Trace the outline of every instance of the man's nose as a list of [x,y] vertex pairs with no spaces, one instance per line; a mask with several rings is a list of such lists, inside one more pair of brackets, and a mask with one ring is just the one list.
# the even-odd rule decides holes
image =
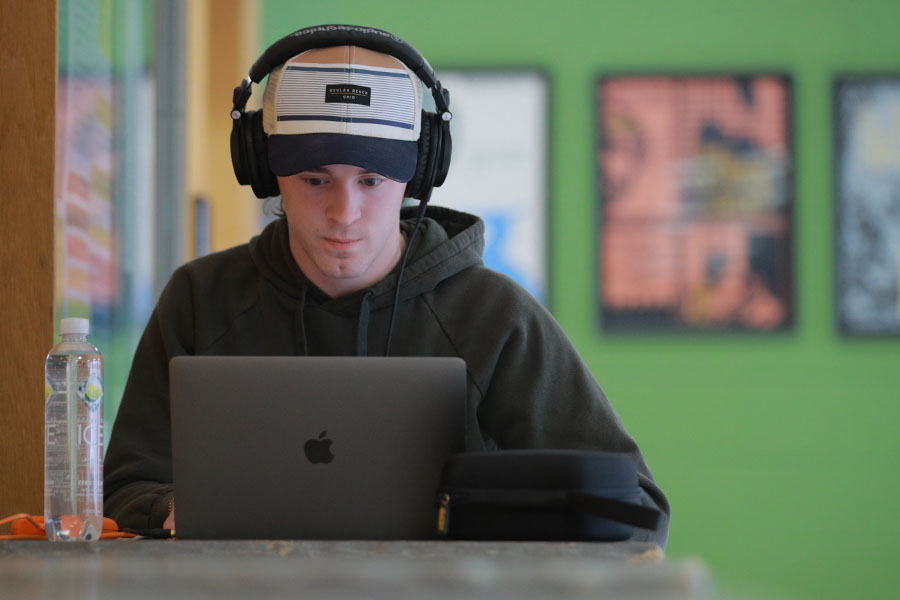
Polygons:
[[361,215],[362,199],[357,189],[356,191],[351,183],[341,183],[334,186],[328,203],[327,216],[330,220],[342,225],[349,225],[356,221]]

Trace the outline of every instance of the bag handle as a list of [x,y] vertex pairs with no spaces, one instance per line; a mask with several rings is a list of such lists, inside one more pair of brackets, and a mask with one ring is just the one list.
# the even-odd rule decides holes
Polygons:
[[571,502],[572,507],[580,512],[591,515],[606,518],[645,529],[655,530],[660,520],[660,512],[654,508],[581,492],[569,492],[568,497]]

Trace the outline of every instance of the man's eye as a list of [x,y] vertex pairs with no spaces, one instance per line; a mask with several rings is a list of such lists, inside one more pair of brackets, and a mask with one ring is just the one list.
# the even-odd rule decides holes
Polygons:
[[368,187],[374,187],[380,184],[384,179],[380,177],[366,177],[361,180],[363,184]]
[[324,184],[325,182],[324,178],[306,177],[308,178],[305,178],[306,183],[311,186],[319,186]]

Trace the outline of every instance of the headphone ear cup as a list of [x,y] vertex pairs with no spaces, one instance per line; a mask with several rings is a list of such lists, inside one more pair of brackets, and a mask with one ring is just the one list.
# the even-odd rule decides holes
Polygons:
[[450,162],[452,151],[452,142],[450,133],[449,122],[443,120],[436,114],[434,127],[438,133],[437,139],[434,141],[435,151],[435,169],[432,183],[433,187],[439,187],[444,183],[449,171]]
[[240,185],[246,185],[250,184],[249,176],[247,166],[246,150],[243,141],[244,133],[242,129],[246,120],[244,118],[232,120],[233,127],[230,136],[230,145],[232,164],[235,175],[237,180]]
[[267,148],[267,139],[263,126],[263,110],[245,112],[241,120],[246,122],[240,126],[240,144],[247,181],[258,198],[266,198],[279,195],[280,192],[277,181],[268,164]]
[[406,193],[407,197],[425,200],[429,199],[433,187],[439,186],[444,182],[449,169],[451,148],[449,126],[438,114],[422,111],[421,128],[418,144],[418,156],[415,175],[407,184]]
[[418,153],[415,173],[406,186],[405,196],[409,198],[421,199],[428,196],[424,193],[428,190],[425,184],[426,176],[430,159],[431,143],[431,120],[428,113],[422,110],[421,119],[420,136],[418,140]]

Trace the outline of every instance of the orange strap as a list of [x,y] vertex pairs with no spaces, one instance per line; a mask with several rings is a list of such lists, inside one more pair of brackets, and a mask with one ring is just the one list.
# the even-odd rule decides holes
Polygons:
[[[40,516],[33,516],[26,513],[18,513],[0,520],[0,525],[10,524],[11,535],[0,535],[0,540],[47,539],[45,530],[44,517]],[[100,539],[129,538],[138,536],[134,534],[120,531],[118,525],[114,520],[104,517]]]

